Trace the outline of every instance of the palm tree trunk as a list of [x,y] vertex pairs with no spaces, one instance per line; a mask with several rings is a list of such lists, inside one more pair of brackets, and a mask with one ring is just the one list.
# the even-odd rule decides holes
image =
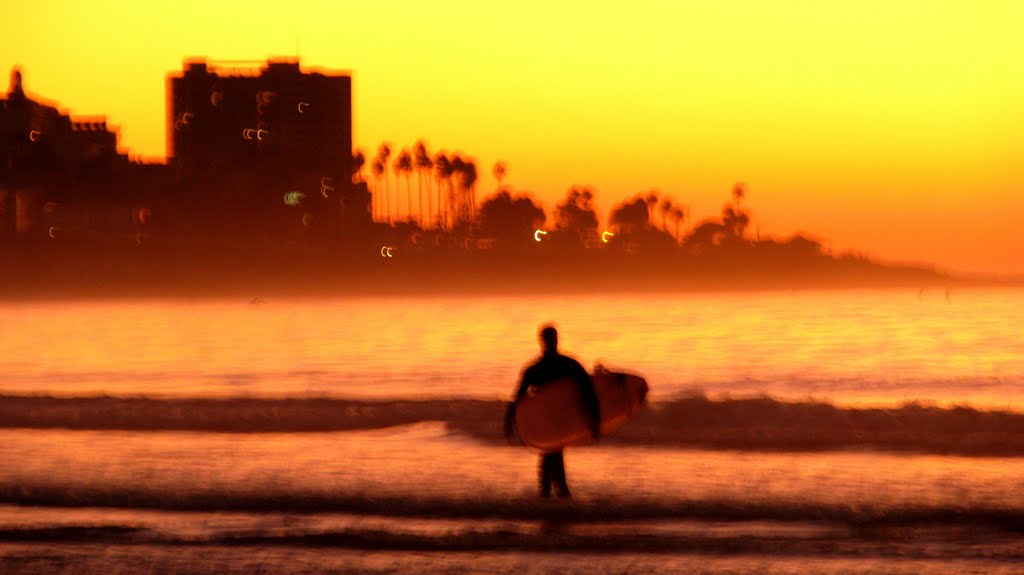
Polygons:
[[409,171],[405,171],[405,175],[407,191],[407,218],[410,222],[413,221],[412,210],[411,180]]
[[423,210],[424,206],[423,201],[423,185],[422,170],[418,170],[418,187],[419,203],[418,218],[420,227],[423,228]]
[[375,221],[380,222],[382,219],[382,200],[380,192],[381,192],[381,180],[379,174],[375,179],[374,193],[373,195],[375,212],[374,213]]
[[390,199],[390,193],[387,175],[385,171],[384,177],[384,196],[385,202],[384,206],[386,215],[384,219],[389,225],[391,222]]
[[433,212],[433,198],[432,179],[428,177],[426,181],[427,211],[427,224],[432,226]]

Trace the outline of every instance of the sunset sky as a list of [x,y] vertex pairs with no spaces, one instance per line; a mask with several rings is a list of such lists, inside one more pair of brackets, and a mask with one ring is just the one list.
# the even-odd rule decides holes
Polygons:
[[494,190],[491,167],[497,159],[508,162],[507,184],[541,197],[549,210],[571,185],[593,185],[602,213],[633,193],[656,189],[688,205],[696,219],[716,215],[737,180],[747,183],[748,206],[762,235],[809,231],[838,250],[855,249],[887,261],[932,262],[945,269],[1024,274],[1024,74],[1024,2],[1010,1],[668,1],[366,2],[49,2],[6,0],[0,16],[0,72],[21,65],[27,90],[77,115],[103,114],[120,127],[123,147],[134,154],[161,158],[165,152],[165,77],[189,57],[260,60],[270,56],[300,56],[304,66],[353,72],[355,144],[372,155],[382,140],[398,149],[424,137],[432,149],[458,150],[476,159],[482,176],[478,198]]

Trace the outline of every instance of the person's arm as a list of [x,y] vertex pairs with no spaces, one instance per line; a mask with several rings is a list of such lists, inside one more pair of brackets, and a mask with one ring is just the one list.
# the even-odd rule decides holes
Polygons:
[[529,369],[523,371],[520,382],[514,395],[513,401],[507,404],[504,421],[504,437],[511,443],[516,434],[515,425],[515,416],[517,404],[522,397],[525,396],[529,387]]
[[527,367],[523,372],[520,378],[520,382],[514,395],[513,402],[518,403],[527,393],[532,381],[531,374],[531,370]]

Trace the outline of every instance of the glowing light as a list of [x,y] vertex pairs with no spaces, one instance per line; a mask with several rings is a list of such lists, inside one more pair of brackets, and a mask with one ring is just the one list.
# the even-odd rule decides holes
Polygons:
[[539,242],[542,241],[541,235],[547,235],[548,233],[539,229],[535,231],[534,236],[535,241]]
[[37,130],[32,130],[29,135],[29,137],[30,141],[34,142],[38,142],[42,134],[43,133]]
[[328,192],[334,192],[335,188],[333,186],[333,178],[324,176],[321,180],[321,193],[324,198],[328,198]]
[[223,99],[223,93],[220,91],[214,91],[211,95],[211,106],[218,107]]
[[60,229],[54,226],[51,226],[48,231],[49,237],[52,238],[56,238],[56,232],[60,231]]
[[182,122],[185,124],[189,124],[194,117],[195,116],[191,113],[186,112],[182,114]]
[[309,213],[305,213],[302,218],[302,222],[303,226],[307,228],[311,228],[313,220],[313,215]]
[[604,231],[601,236],[601,238],[602,242],[607,243],[609,242],[609,238],[614,237],[615,234],[609,231]]
[[299,102],[297,107],[299,113],[305,113],[305,111],[309,109],[310,105],[306,102]]
[[142,245],[143,244],[143,240],[144,234],[142,233],[138,233],[136,237],[136,241],[138,245]]
[[256,136],[257,140],[261,141],[264,139],[264,135],[268,135],[270,133],[266,130],[258,129],[260,130],[256,130]]
[[384,245],[380,251],[380,255],[385,258],[392,258],[393,256],[392,251],[395,249],[391,246]]
[[284,204],[291,206],[297,206],[305,196],[302,192],[296,191],[288,191],[284,196]]

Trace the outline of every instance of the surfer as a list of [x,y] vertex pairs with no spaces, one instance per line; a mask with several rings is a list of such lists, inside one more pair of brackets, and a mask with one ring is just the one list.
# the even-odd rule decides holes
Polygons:
[[[558,331],[551,325],[544,325],[540,332],[542,354],[540,358],[524,370],[512,403],[509,404],[506,412],[504,428],[506,438],[511,439],[515,433],[515,412],[517,404],[527,393],[530,388],[538,388],[550,382],[571,377],[579,385],[582,397],[591,416],[591,431],[596,440],[600,435],[600,409],[591,377],[579,362],[558,352]],[[550,497],[553,485],[558,497],[571,497],[567,483],[564,465],[563,450],[556,451],[543,453],[540,460],[540,495],[545,498]]]

